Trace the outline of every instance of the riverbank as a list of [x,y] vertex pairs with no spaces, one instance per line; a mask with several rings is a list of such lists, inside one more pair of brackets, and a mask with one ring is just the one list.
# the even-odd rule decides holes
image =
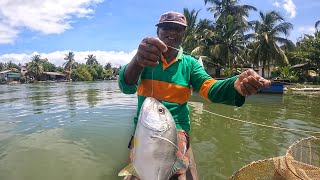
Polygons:
[[320,85],[316,85],[302,84],[293,84],[289,85],[285,85],[284,87],[285,91],[293,91],[298,92],[296,91],[300,92],[298,91],[307,92],[320,92]]
[[[117,81],[100,81],[98,82],[46,83],[1,86],[0,102],[1,106],[0,131],[0,179],[7,180],[55,180],[59,179],[94,180],[99,180],[103,178],[109,180],[119,180],[117,174],[128,162],[128,151],[127,144],[133,130],[133,117],[136,113],[137,103],[136,94],[126,95],[119,91]],[[311,133],[293,132],[246,124],[208,113],[207,111],[228,117],[273,126],[280,126],[287,129],[289,128],[320,131],[320,118],[318,114],[320,103],[320,94],[316,94],[311,97],[293,93],[284,95],[266,94],[259,94],[249,97],[241,108],[208,102],[199,96],[192,96],[189,101],[196,106],[190,106],[191,128],[191,144],[198,171],[199,179],[211,179],[222,180],[227,179],[236,171],[250,162],[277,156],[284,153],[292,143],[304,137],[313,135]]]

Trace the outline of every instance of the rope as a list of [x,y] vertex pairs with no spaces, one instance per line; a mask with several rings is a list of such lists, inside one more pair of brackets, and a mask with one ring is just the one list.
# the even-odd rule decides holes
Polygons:
[[[222,117],[228,119],[240,122],[249,124],[258,126],[270,128],[283,130],[299,132],[309,133],[320,134],[320,131],[313,131],[305,130],[295,129],[279,127],[267,125],[256,123],[248,121],[246,121],[230,117],[229,117],[215,113],[208,111],[203,109],[203,111],[204,111],[211,114]],[[179,51],[179,49],[171,46],[167,45],[167,47],[174,49],[178,51]],[[185,53],[190,55],[192,53],[190,53],[183,51]],[[264,81],[264,79],[260,79],[259,82]]]
[[[267,125],[256,123],[252,122],[239,119],[226,116],[222,115],[203,109],[203,111],[208,112],[206,113],[212,114],[216,116],[222,117],[228,119],[240,122],[249,124],[258,126],[270,128],[277,129],[285,130],[290,131],[300,132],[309,133],[320,134],[320,131],[315,131],[305,130],[295,129],[279,127]],[[194,105],[193,107],[195,108]]]

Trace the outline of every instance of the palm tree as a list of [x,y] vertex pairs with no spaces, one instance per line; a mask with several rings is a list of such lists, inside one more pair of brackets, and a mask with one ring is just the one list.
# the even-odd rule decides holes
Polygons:
[[228,65],[227,66],[227,67],[231,67],[243,62],[244,61],[242,55],[245,48],[245,44],[248,42],[243,38],[244,34],[245,28],[238,23],[237,22],[237,17],[230,15],[223,19],[219,19],[217,22],[216,29],[217,36],[216,34],[216,42],[213,46],[212,49],[213,53],[220,63]]
[[192,50],[191,53],[192,55],[197,56],[213,56],[210,51],[210,46],[214,44],[216,36],[215,28],[214,27],[210,27],[211,22],[208,20],[200,20],[199,23],[196,28],[192,38],[196,39],[195,40],[195,45]]
[[214,24],[210,20],[206,19],[200,19],[198,23],[187,36],[185,36],[182,46],[184,47],[186,52],[190,52],[191,54],[192,55],[197,57],[202,56],[210,56],[209,47],[209,46],[213,44],[216,35],[215,30]]
[[193,50],[194,46],[195,38],[194,39],[194,34],[196,33],[195,29],[197,24],[196,23],[198,14],[200,10],[197,11],[193,9],[193,10],[190,11],[189,9],[185,8],[184,9],[184,14],[186,18],[187,22],[187,27],[184,38],[182,43],[182,47],[183,47],[185,51],[189,52]]
[[41,75],[44,71],[43,70],[43,65],[40,55],[35,55],[31,57],[31,61],[32,62],[28,63],[27,67],[28,71],[32,73],[33,75],[34,73],[35,79],[40,80]]
[[1,62],[0,63],[0,71],[1,71],[5,70],[6,66],[5,67],[5,63]]
[[63,59],[67,61],[62,65],[64,66],[64,70],[67,74],[67,79],[69,79],[70,81],[71,77],[73,64],[75,63],[75,59],[74,58],[75,54],[73,52],[69,51],[68,54],[65,54],[66,57]]
[[243,54],[247,41],[243,37],[244,27],[237,23],[236,17],[230,15],[225,19],[220,19],[216,22],[215,27],[211,27],[200,30],[195,35],[198,42],[196,48],[192,52],[193,55],[199,55],[205,56],[212,60],[212,63],[216,64],[225,65],[229,67],[234,66],[244,61],[242,54]]
[[316,22],[315,25],[316,32],[319,32],[318,26],[320,25],[320,20]]
[[206,54],[203,54],[221,65],[233,66],[240,63],[244,61],[242,54],[244,53],[245,46],[247,41],[244,37],[244,33],[250,28],[249,23],[246,18],[249,14],[249,10],[256,10],[256,8],[252,6],[248,5],[240,5],[238,0],[205,0],[205,4],[209,3],[213,5],[207,9],[214,14],[215,21],[214,28],[207,29],[201,31],[202,35],[201,36],[206,39],[201,39],[202,43],[196,50],[199,51],[206,52]]
[[252,45],[253,49],[251,52],[253,58],[253,62],[256,66],[262,63],[262,75],[263,77],[266,65],[269,69],[270,64],[282,64],[280,63],[288,64],[288,59],[284,52],[279,46],[279,44],[284,44],[290,46],[293,44],[291,41],[285,38],[281,37],[281,34],[288,36],[289,31],[293,29],[293,25],[291,23],[285,22],[283,17],[279,13],[275,11],[271,11],[266,13],[260,12],[260,20],[255,21],[253,22],[254,26],[254,33],[245,36],[254,40]]
[[112,66],[110,62],[108,62],[105,66],[104,68],[107,70],[108,69],[112,69]]
[[249,16],[249,11],[252,10],[257,11],[257,10],[254,6],[248,5],[239,5],[240,1],[241,0],[204,0],[205,4],[209,3],[213,5],[207,9],[214,13],[214,18],[216,18],[216,20],[223,19],[225,19],[230,15],[237,17],[237,22],[243,25],[247,25],[248,24],[246,18],[244,18]]
[[97,57],[92,54],[90,54],[84,59],[86,60],[86,64],[89,65],[99,64],[96,58]]
[[6,65],[8,69],[12,69],[11,70],[17,67],[18,66],[11,61],[9,61]]

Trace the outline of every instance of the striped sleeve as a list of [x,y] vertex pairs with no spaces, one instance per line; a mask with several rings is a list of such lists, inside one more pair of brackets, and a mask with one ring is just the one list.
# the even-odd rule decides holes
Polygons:
[[235,76],[224,80],[219,80],[215,83],[212,86],[208,92],[208,98],[211,102],[220,103],[224,104],[237,106],[239,107],[243,105],[245,101],[245,97],[239,94],[234,87],[234,83],[238,77],[239,76]]
[[220,103],[230,105],[241,106],[243,105],[245,101],[245,97],[239,94],[234,87],[234,83],[238,76],[234,76],[234,77],[223,80],[218,80],[214,79],[209,75],[207,73],[204,69],[196,59],[193,60],[195,61],[191,61],[192,63],[191,78],[191,84],[193,88],[199,95],[208,100],[215,103]]
[[215,80],[209,75],[208,75],[204,69],[196,59],[192,58],[190,58],[191,66],[190,81],[193,89],[197,92],[202,96],[207,99],[207,95],[211,85],[215,83]]
[[126,64],[121,70],[119,74],[118,83],[118,85],[121,91],[125,94],[132,94],[136,93],[138,86],[139,82],[140,82],[140,76],[138,82],[138,83],[133,85],[130,85],[126,84],[124,77],[124,72],[127,66]]

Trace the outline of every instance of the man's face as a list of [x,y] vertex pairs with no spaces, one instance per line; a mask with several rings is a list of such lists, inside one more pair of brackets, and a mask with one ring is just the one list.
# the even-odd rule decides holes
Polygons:
[[172,23],[166,23],[158,26],[158,30],[157,32],[159,39],[165,43],[165,44],[173,47],[178,48],[181,43],[184,36],[184,33],[186,28],[183,26],[178,24]]

